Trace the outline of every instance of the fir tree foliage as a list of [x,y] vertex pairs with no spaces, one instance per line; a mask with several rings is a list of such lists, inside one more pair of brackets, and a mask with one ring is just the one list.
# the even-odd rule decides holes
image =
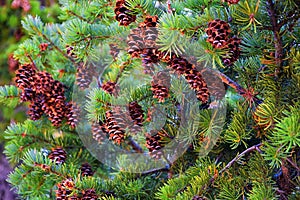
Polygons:
[[[299,110],[300,61],[299,44],[299,1],[241,0],[231,4],[221,0],[154,1],[148,0],[119,0],[115,1],[97,0],[60,0],[60,17],[61,23],[46,23],[38,16],[27,16],[21,23],[30,37],[21,44],[14,54],[20,65],[30,65],[38,72],[48,72],[56,83],[61,83],[64,90],[64,104],[67,109],[75,100],[82,113],[75,113],[76,109],[70,110],[65,114],[60,126],[53,126],[48,118],[43,114],[39,120],[29,120],[10,124],[4,134],[6,141],[5,153],[12,164],[18,164],[8,179],[22,199],[58,199],[65,194],[70,199],[260,199],[297,199],[299,195],[299,147],[300,143]],[[140,153],[155,161],[152,165],[146,162],[128,161],[128,154],[117,157],[111,154],[113,166],[106,166],[95,159],[95,153],[89,152],[88,148],[111,150],[111,145],[131,153]],[[0,102],[7,106],[16,107],[20,102],[20,92],[16,85],[0,87]],[[78,73],[89,67],[94,70],[90,81],[84,88],[78,85]],[[172,142],[178,140],[177,146],[184,145],[186,149],[177,160],[169,159],[174,151],[166,149]],[[82,176],[81,167],[87,162],[94,172],[92,176]],[[226,85],[224,95],[220,95],[215,79],[220,79],[221,86]],[[80,135],[68,121],[79,119],[77,125]],[[156,163],[162,159],[166,165],[157,169]],[[109,144],[97,143],[95,138],[106,140]],[[203,76],[211,70],[217,71],[210,77]],[[153,44],[148,48],[142,47],[146,43]],[[47,44],[47,48],[41,48],[40,44]],[[100,156],[108,156],[105,150]],[[238,41],[232,45],[233,37]],[[157,130],[156,136],[150,130]]]

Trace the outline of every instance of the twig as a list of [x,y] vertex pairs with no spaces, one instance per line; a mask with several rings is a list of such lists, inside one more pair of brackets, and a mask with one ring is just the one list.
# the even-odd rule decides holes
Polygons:
[[169,171],[169,167],[165,167],[165,168],[156,169],[152,169],[141,173],[142,176],[143,174],[143,176],[157,172],[164,172],[165,170],[165,172]]
[[287,161],[299,172],[300,172],[300,168],[296,165],[298,164],[296,164],[288,158],[286,158],[286,162]]
[[143,153],[143,149],[139,146],[139,144],[135,142],[131,137],[130,139],[129,139],[127,144],[131,146],[137,153]]
[[274,35],[275,49],[275,61],[278,67],[280,68],[282,67],[283,53],[283,46],[282,41],[280,35],[280,31],[282,24],[281,27],[278,23],[277,15],[275,11],[274,4],[272,0],[267,0],[266,3],[268,7],[268,14],[270,18],[272,26],[272,30]]
[[260,144],[262,143],[255,145],[247,149],[238,155],[227,164],[224,168],[219,171],[219,174],[221,174],[226,170],[229,168],[244,155],[248,153],[257,150],[255,151],[260,151],[259,147],[263,144]]
[[[236,90],[236,92],[238,92],[241,96],[246,97],[248,94],[247,90],[240,85],[236,82],[231,79],[224,74],[220,72],[218,72],[217,75],[222,81],[224,83]],[[253,101],[257,104],[258,104],[262,101],[261,100],[254,96],[253,99]]]

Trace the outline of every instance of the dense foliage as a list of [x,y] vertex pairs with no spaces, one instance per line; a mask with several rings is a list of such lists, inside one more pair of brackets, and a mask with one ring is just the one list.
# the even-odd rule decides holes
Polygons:
[[[21,103],[28,107],[28,119],[22,123],[11,123],[3,134],[6,140],[5,153],[12,164],[16,165],[8,180],[16,189],[22,199],[221,199],[300,199],[299,177],[300,153],[300,53],[299,0],[282,1],[276,0],[210,0],[163,1],[141,0],[119,0],[115,1],[97,0],[60,0],[60,23],[47,23],[38,16],[27,16],[21,23],[30,37],[20,44],[14,54],[14,58],[20,63],[13,84],[0,87],[0,102],[8,107],[14,108]],[[143,161],[137,156],[134,161],[127,158],[134,154],[143,155]]]

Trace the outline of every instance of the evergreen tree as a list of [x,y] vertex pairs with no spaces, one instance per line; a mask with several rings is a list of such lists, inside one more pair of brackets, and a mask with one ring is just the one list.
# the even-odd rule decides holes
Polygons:
[[0,87],[0,102],[13,108],[21,102],[28,107],[28,118],[24,123],[11,123],[3,135],[7,139],[5,152],[12,165],[17,165],[8,180],[15,187],[21,199],[246,199],[299,199],[300,108],[299,97],[300,84],[299,17],[299,1],[255,0],[196,0],[176,1],[126,0],[109,1],[101,0],[60,0],[62,22],[45,24],[38,16],[28,16],[21,23],[30,37],[22,43],[14,53],[14,57],[20,62],[13,84]]

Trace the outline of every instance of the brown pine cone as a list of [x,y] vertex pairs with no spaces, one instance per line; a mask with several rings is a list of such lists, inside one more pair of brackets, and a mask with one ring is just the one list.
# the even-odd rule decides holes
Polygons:
[[106,126],[107,125],[102,122],[98,123],[93,123],[91,129],[92,127],[92,131],[93,139],[94,139],[99,143],[97,144],[102,144],[106,137],[107,137],[108,131]]
[[153,134],[146,133],[146,147],[149,151],[149,155],[155,159],[160,159],[162,157],[163,153],[162,149],[164,145],[163,146],[162,139],[166,136],[161,132],[159,132],[155,134],[151,133]]
[[31,64],[24,64],[23,66],[22,64],[16,72],[16,76],[15,80],[16,86],[22,90],[24,90],[26,88],[31,88],[34,84],[34,76],[36,72],[35,67]]
[[69,200],[70,197],[68,196],[71,195],[72,191],[70,190],[59,187],[55,192],[56,194],[56,200]]
[[142,52],[141,56],[142,58],[142,65],[144,68],[144,73],[147,74],[151,74],[151,76],[154,72],[154,68],[153,63],[158,63],[159,61],[159,54],[157,50],[158,49],[150,48],[145,48]]
[[234,62],[239,59],[240,54],[240,50],[239,46],[241,42],[241,39],[236,37],[233,37],[228,40],[227,48],[228,46],[228,51],[227,55],[222,58],[224,65],[229,66],[233,65]]
[[85,190],[81,193],[83,193],[81,200],[96,200],[98,199],[98,195],[96,193],[94,189],[89,189]]
[[116,96],[118,95],[119,91],[120,90],[118,85],[117,84],[117,83],[110,81],[108,81],[102,85],[101,88],[108,93],[113,95]]
[[68,124],[72,127],[70,128],[75,128],[77,125],[79,121],[80,110],[79,106],[72,102],[68,103],[66,103],[65,108],[66,106],[65,116],[67,120],[67,124]]
[[35,99],[35,100],[30,103],[29,108],[28,114],[31,120],[37,120],[41,118],[41,117],[44,113],[42,109],[42,97],[40,96],[36,98]]
[[55,149],[54,147],[48,156],[50,160],[51,159],[53,162],[54,160],[56,164],[60,164],[64,163],[67,157],[67,153],[66,152],[63,148],[59,147],[56,147]]
[[115,9],[114,10],[115,14],[115,18],[118,22],[119,20],[119,25],[123,26],[127,26],[136,20],[136,16],[132,14],[132,11],[126,8],[126,1],[124,0],[117,0],[116,3]]
[[120,49],[119,49],[117,44],[109,44],[110,48],[110,52],[109,50],[110,55],[114,58],[115,61],[120,51]]
[[139,26],[140,27],[157,27],[158,23],[158,16],[153,16],[147,15],[144,21],[145,22],[140,23]]
[[142,124],[144,120],[144,111],[143,111],[141,106],[139,105],[137,101],[132,101],[134,102],[130,102],[129,107],[129,113],[132,120],[134,120],[134,123],[139,126],[143,126],[143,124]]
[[154,76],[151,82],[151,89],[153,94],[153,98],[159,99],[157,100],[160,102],[164,102],[166,97],[167,98],[168,98],[170,94],[169,93],[170,82],[171,78],[169,74],[166,72],[160,71]]
[[84,65],[82,62],[77,69],[76,78],[76,84],[81,88],[79,89],[84,89],[88,88],[90,84],[95,73],[95,67],[92,65]]
[[127,52],[131,55],[132,58],[139,58],[141,53],[144,48],[145,45],[144,44],[142,30],[141,28],[130,29],[130,33],[127,38],[127,42],[128,48]]
[[181,75],[187,72],[193,68],[193,66],[185,59],[181,57],[176,57],[172,59],[171,59],[169,63],[169,67],[170,67],[179,75]]
[[66,51],[67,55],[73,58],[77,58],[77,56],[74,51],[74,47],[69,45],[66,45]]
[[119,145],[125,141],[125,131],[131,124],[132,123],[130,117],[128,113],[123,111],[122,110],[120,107],[115,107],[111,110],[106,112],[106,129],[108,133],[109,137],[109,139],[113,141],[114,143]]
[[214,48],[222,48],[226,47],[228,38],[230,32],[230,28],[228,23],[219,19],[217,19],[208,23],[208,27],[206,30],[208,37],[207,41],[211,43]]
[[193,65],[193,69],[186,71],[184,75],[190,87],[196,91],[196,95],[198,99],[199,100],[203,103],[205,103],[207,102],[209,98],[209,94],[208,90],[207,85],[200,72],[196,70],[196,69]]
[[84,163],[81,165],[80,172],[81,170],[81,175],[84,176],[93,176],[94,172],[92,169],[91,165],[87,164],[89,163]]

